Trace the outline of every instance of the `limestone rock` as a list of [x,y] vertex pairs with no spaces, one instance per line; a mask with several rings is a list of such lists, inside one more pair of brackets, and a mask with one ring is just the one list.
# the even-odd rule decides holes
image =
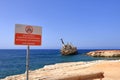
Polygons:
[[100,50],[96,51],[92,51],[88,53],[87,54],[87,55],[95,57],[120,57],[120,50]]
[[[29,72],[29,80],[89,80],[87,79],[82,79],[84,78],[88,78],[86,77],[90,78],[91,75],[92,77],[94,78],[94,75],[92,76],[93,75],[91,74],[96,74],[96,75],[101,72],[103,72],[105,76],[103,80],[120,80],[120,74],[119,76],[120,68],[119,70],[120,64],[120,60],[115,60],[117,61],[113,60],[115,61],[99,61],[83,62],[74,62],[64,63],[60,63],[52,65],[47,65],[43,68],[32,71]],[[26,80],[26,75],[24,74],[18,74],[20,75],[9,76],[3,79],[0,79],[1,80]],[[95,78],[94,80],[96,80]]]

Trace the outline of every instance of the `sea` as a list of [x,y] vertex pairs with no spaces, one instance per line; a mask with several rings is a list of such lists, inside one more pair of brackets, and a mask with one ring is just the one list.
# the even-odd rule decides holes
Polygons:
[[[73,62],[83,61],[84,62],[88,61],[103,60],[115,60],[119,59],[119,57],[113,58],[96,57],[87,56],[86,53],[89,53],[87,52],[98,50],[96,49],[80,49],[79,48],[78,53],[77,55],[63,56],[61,54],[59,49],[31,49],[30,52],[30,57],[29,64],[30,62],[29,69],[29,70],[33,70],[41,68],[45,66],[45,65],[49,65],[58,63]],[[0,52],[0,79],[4,78],[8,76],[19,74],[25,73],[26,69],[26,50],[24,49],[1,49]]]

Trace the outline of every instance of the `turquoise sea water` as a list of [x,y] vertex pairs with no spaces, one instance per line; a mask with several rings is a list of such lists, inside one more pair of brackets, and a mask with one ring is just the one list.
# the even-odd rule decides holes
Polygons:
[[[30,50],[30,70],[33,70],[44,67],[46,65],[58,63],[69,62],[84,61],[102,60],[106,60],[107,59],[111,60],[116,59],[120,59],[118,58],[111,58],[95,57],[97,58],[88,56],[84,53],[86,53],[91,51],[95,51],[93,50],[89,50],[85,49],[87,50],[84,49],[78,50],[78,54],[77,55],[67,56],[63,56],[60,54],[60,50],[54,49],[42,49],[40,50]],[[24,73],[26,69],[25,70],[26,66],[26,50],[0,50],[0,79],[3,78],[5,78],[7,76],[18,74]]]

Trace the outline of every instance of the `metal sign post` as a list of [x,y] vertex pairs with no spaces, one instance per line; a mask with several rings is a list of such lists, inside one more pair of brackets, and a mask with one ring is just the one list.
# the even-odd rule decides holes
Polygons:
[[30,53],[29,48],[30,46],[28,44],[27,48],[26,61],[26,80],[29,80],[29,51]]

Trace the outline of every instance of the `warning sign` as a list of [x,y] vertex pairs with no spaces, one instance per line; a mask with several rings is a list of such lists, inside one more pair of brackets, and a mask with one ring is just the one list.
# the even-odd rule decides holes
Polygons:
[[35,46],[40,45],[41,45],[42,39],[42,28],[39,26],[23,25],[21,24],[16,24],[15,27],[15,44],[18,45],[37,45]]

